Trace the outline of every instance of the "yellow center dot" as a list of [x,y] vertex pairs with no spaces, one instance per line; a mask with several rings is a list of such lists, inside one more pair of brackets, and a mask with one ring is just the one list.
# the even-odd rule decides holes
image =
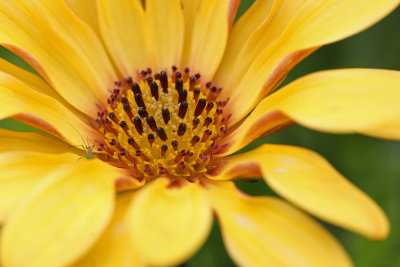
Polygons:
[[203,85],[200,81],[200,75],[190,76],[188,68],[183,74],[173,67],[173,73],[169,77],[164,70],[152,76],[150,70],[141,72],[142,78],[136,82],[129,78],[122,82],[115,82],[116,87],[109,100],[107,109],[98,115],[99,129],[104,135],[104,140],[100,144],[100,158],[116,166],[131,170],[132,176],[138,179],[146,179],[151,180],[160,176],[173,178],[178,177],[185,177],[189,180],[206,172],[215,152],[218,148],[217,142],[220,137],[226,133],[226,128],[222,114],[226,102],[219,99],[221,89],[211,86],[211,82]]

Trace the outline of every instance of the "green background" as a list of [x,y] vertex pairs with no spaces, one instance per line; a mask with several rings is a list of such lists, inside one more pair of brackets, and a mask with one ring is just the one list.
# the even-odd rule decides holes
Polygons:
[[[358,135],[334,135],[312,131],[299,126],[295,126],[272,136],[261,139],[249,146],[245,150],[253,148],[265,143],[289,144],[309,148],[319,153],[329,160],[333,165],[353,183],[369,195],[381,206],[388,216],[391,223],[391,233],[386,240],[378,242],[371,241],[358,235],[328,224],[324,224],[341,242],[347,250],[357,266],[400,266],[400,142],[380,140]],[[400,70],[400,7],[376,25],[361,33],[340,42],[323,47],[310,56],[293,69],[285,82],[286,83],[306,74],[316,71],[326,69],[359,67],[366,68],[378,68]],[[203,247],[186,265],[193,266],[234,266],[224,248],[218,226],[215,222],[211,235]],[[252,183],[237,182],[238,187],[252,195],[275,195],[263,182]],[[11,120],[0,121],[0,127],[17,130],[32,130],[32,128]],[[0,46],[0,56],[28,69],[32,69],[28,65]],[[243,13],[251,4],[253,0],[244,0],[240,6],[239,15]]]

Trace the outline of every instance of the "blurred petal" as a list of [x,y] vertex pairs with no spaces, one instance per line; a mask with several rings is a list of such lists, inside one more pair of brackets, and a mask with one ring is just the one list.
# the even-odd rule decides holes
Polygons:
[[[87,137],[93,137],[97,133],[74,113],[51,97],[39,93],[32,90],[24,84],[8,74],[0,72],[0,98],[2,101],[0,108],[0,119],[14,116],[20,114],[29,114],[33,117],[40,118],[50,124],[50,128],[44,129],[40,126],[41,120],[38,120],[38,128],[43,130],[60,138],[68,140],[73,144],[82,144],[82,136]],[[35,120],[32,120],[28,125],[36,126]]]
[[371,239],[382,239],[386,237],[389,231],[389,223],[384,213],[374,201],[348,181],[339,173],[324,159],[316,153],[306,149],[291,146],[277,145],[264,145],[254,150],[227,158],[226,164],[219,173],[215,173],[212,179],[223,180],[232,179],[236,177],[262,177],[272,189],[295,204],[316,216],[329,222],[361,234]]
[[229,72],[229,82],[219,85],[228,88],[224,93],[232,97],[225,109],[233,113],[229,123],[234,124],[247,115],[252,108],[285,77],[291,68],[307,55],[322,45],[337,41],[364,30],[384,17],[397,7],[400,1],[396,0],[368,1],[362,0],[338,1],[334,0],[314,1],[290,0],[275,3],[267,20],[247,42],[237,57],[234,69]]
[[74,15],[63,0],[28,1],[16,0],[3,3],[1,11],[2,19],[0,26],[0,43],[7,48],[21,56],[31,64],[35,62],[34,67],[69,103],[95,118],[97,110],[96,105],[104,104],[109,94],[108,88],[115,79],[115,74],[107,55],[95,33]]
[[71,264],[91,248],[106,228],[112,217],[114,206],[114,182],[118,175],[117,169],[97,160],[82,160],[82,161],[63,166],[48,174],[43,181],[30,192],[8,220],[3,229],[1,259],[4,266],[63,266]]
[[132,199],[133,193],[127,191],[126,193],[118,194],[115,205],[115,211],[110,224],[96,244],[89,252],[78,264],[74,265],[76,267],[85,267],[89,266],[98,267],[131,267],[133,266],[137,267],[142,265],[130,239],[128,231],[128,223],[126,219],[127,211]]
[[21,201],[25,199],[29,192],[36,186],[51,172],[62,165],[77,161],[77,156],[73,154],[67,154],[57,155],[45,154],[34,152],[27,152],[12,152],[0,153],[0,223],[4,222]]
[[145,17],[145,13],[139,0],[120,0],[117,5],[113,0],[98,0],[99,22],[103,38],[117,66],[125,77],[132,76],[141,70],[146,69],[151,66],[150,57],[148,50],[149,37]]
[[230,255],[238,265],[243,266],[352,266],[351,260],[335,238],[315,221],[297,209],[281,200],[270,197],[250,197],[239,194],[233,184],[217,183],[208,185],[208,191],[220,223],[225,245]]
[[86,23],[99,35],[100,32],[98,23],[98,16],[96,6],[96,0],[66,0],[67,3],[73,11],[80,19]]
[[[231,154],[274,129],[287,126],[296,122],[304,126],[320,131],[338,133],[365,133],[372,136],[399,139],[400,133],[396,127],[391,125],[400,118],[400,71],[366,69],[350,69],[344,70],[322,71],[305,76],[293,82],[261,101],[247,119],[221,142],[229,143],[223,154]],[[390,132],[392,134],[384,134],[383,131]]]
[[187,259],[195,253],[205,241],[211,228],[212,219],[212,215],[208,200],[203,190],[199,185],[188,183],[178,188],[176,187],[168,188],[169,182],[165,180],[158,179],[152,183],[148,184],[138,192],[132,204],[129,216],[130,228],[130,233],[136,249],[143,259],[148,265],[174,265],[179,264]]
[[400,140],[400,119],[395,119],[394,121],[383,124],[370,129],[364,130],[362,132],[363,134],[378,138],[393,140]]
[[172,65],[178,66],[180,62],[183,45],[184,31],[184,23],[180,0],[146,0],[146,13],[148,26],[148,30],[150,34],[150,46],[151,50],[150,52],[154,58],[154,63],[153,65],[157,71],[164,69],[168,69],[169,71]]
[[190,40],[191,44],[185,43],[185,48],[191,51],[189,53],[185,53],[186,58],[183,58],[183,67],[188,67],[195,73],[200,72],[204,81],[208,81],[211,79],[219,65],[225,50],[226,43],[228,38],[229,24],[229,15],[228,13],[236,1],[228,0],[203,0],[198,5],[198,9],[193,22],[193,28],[189,28],[190,32],[186,31],[187,34],[192,35],[191,37],[184,37],[187,42]]
[[77,154],[81,154],[85,152],[74,147],[53,137],[49,136],[45,134],[34,132],[21,132],[8,130],[0,128],[0,152],[17,151],[31,151],[47,153],[55,154],[59,154],[69,152]]

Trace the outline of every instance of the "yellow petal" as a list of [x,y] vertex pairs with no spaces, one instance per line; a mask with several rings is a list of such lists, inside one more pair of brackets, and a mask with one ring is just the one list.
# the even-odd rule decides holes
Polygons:
[[59,154],[69,152],[81,155],[82,151],[53,137],[41,133],[33,132],[21,132],[8,130],[4,129],[0,129],[0,152],[15,151],[31,151],[47,153],[55,154]]
[[47,83],[40,77],[11,63],[7,61],[0,57],[0,71],[5,72],[11,75],[17,79],[22,82],[33,90],[37,92],[51,97],[55,99],[60,102],[64,100],[60,97],[58,93]]
[[[225,142],[229,142],[225,155],[236,151],[272,130],[292,124],[292,120],[304,126],[321,131],[337,133],[364,133],[378,137],[382,130],[381,125],[386,124],[382,128],[386,128],[400,118],[400,71],[365,69],[349,69],[317,72],[303,77],[282,88],[282,89],[262,100],[249,117],[245,119],[243,123],[233,131],[231,136],[227,136]],[[392,134],[383,136],[388,138],[392,135],[397,140],[400,132],[396,132],[398,137],[394,136],[396,128],[392,128]]]
[[[115,73],[105,51],[95,33],[74,15],[63,0],[30,1],[16,0],[3,5],[0,11],[2,19],[0,25],[0,43],[13,51],[18,50],[28,51],[31,55],[27,62],[36,61],[45,71],[44,76],[68,102],[79,109],[95,117],[97,111],[96,104],[104,104],[109,94],[108,90],[115,78]],[[22,56],[26,59],[30,56],[25,52]]]
[[96,4],[98,5],[100,29],[104,40],[117,66],[125,77],[131,76],[151,66],[150,56],[148,52],[149,39],[145,17],[145,13],[139,0],[119,0],[117,5],[113,0],[101,0]]
[[232,184],[225,182],[224,183],[210,184],[207,188],[220,223],[225,245],[229,253],[238,265],[245,266],[352,266],[351,261],[346,253],[334,237],[316,222],[299,210],[279,199],[270,197],[250,197],[239,194]]
[[272,189],[282,196],[314,215],[322,219],[366,236],[372,239],[382,239],[386,237],[389,231],[389,223],[384,213],[374,201],[348,181],[339,173],[324,159],[316,153],[306,149],[291,146],[275,145],[265,145],[248,152],[227,158],[226,166],[212,179],[231,179],[235,177],[262,177]]
[[127,192],[126,193],[118,194],[115,205],[115,211],[112,220],[103,234],[96,244],[87,255],[86,255],[73,267],[85,267],[89,266],[96,267],[129,267],[136,266],[134,267],[142,266],[139,255],[136,252],[130,239],[128,228],[127,216],[127,211],[133,197],[133,193]]
[[379,138],[395,140],[400,140],[400,121],[399,119],[395,119],[394,121],[386,123],[382,125],[376,126],[375,127],[371,129],[363,130],[362,133],[371,136]]
[[3,228],[1,259],[4,266],[33,266],[65,266],[73,262],[87,251],[95,243],[107,226],[112,216],[114,205],[114,180],[119,173],[113,168],[99,160],[83,160],[77,163],[65,165],[48,174],[41,183],[32,190],[14,212]]
[[148,184],[138,192],[132,204],[129,216],[129,224],[131,237],[135,245],[136,249],[146,263],[150,265],[176,265],[181,263],[193,255],[206,239],[211,227],[212,215],[208,200],[202,188],[198,185],[188,183],[179,188],[168,188],[169,181],[157,179],[154,183]]
[[33,188],[43,180],[47,174],[64,164],[75,162],[77,159],[76,155],[70,154],[55,155],[30,152],[9,152],[0,154],[0,223],[4,221]]
[[157,71],[164,69],[170,70],[172,65],[178,66],[180,62],[183,45],[184,26],[183,15],[180,0],[146,0],[146,14],[148,26],[148,30],[150,35],[150,52],[154,58],[154,63],[153,65]]
[[[96,132],[74,113],[51,97],[39,93],[32,90],[24,84],[8,74],[0,72],[0,98],[2,102],[0,106],[0,119],[10,117],[19,114],[29,114],[37,118],[43,119],[52,126],[49,133],[61,138],[68,140],[75,145],[82,145],[82,135],[85,138],[96,136]],[[27,123],[33,126],[36,126],[34,120],[33,123]],[[56,133],[52,132],[55,127]],[[46,131],[48,129],[42,129]]]
[[276,6],[280,4],[280,1],[268,0],[258,0],[242,15],[234,25],[230,34],[229,37],[224,56],[219,67],[214,81],[218,84],[225,85],[224,91],[228,91],[234,88],[227,86],[232,78],[230,74],[232,71],[237,57],[245,44],[257,30],[265,21],[269,17],[273,3]]
[[[226,0],[203,0],[198,6],[198,10],[194,17],[193,28],[189,28],[190,32],[186,31],[186,33],[192,35],[190,44],[185,44],[186,49],[190,49],[190,53],[186,54],[187,58],[183,58],[183,67],[188,67],[195,73],[200,72],[204,81],[209,81],[214,74],[222,58],[225,48],[228,36],[229,25],[228,24],[228,11],[232,1]],[[186,42],[190,40],[185,37]]]
[[[230,72],[229,89],[233,93],[226,109],[234,113],[229,124],[233,124],[242,118],[272,89],[282,80],[291,68],[303,58],[317,48],[322,45],[337,41],[359,32],[380,20],[398,6],[400,0],[368,1],[367,5],[364,0],[335,1],[335,0],[313,1],[291,0],[293,1],[282,1],[282,5],[277,7],[275,16],[271,16],[247,43],[237,57],[234,70]],[[236,102],[241,104],[235,105]]]
[[84,116],[60,96],[58,92],[45,81],[40,77],[13,64],[1,58],[0,59],[0,71],[7,73],[26,85],[26,86],[39,93],[53,98],[66,107],[79,117],[84,119]]
[[182,52],[181,68],[184,68],[189,66],[190,57],[191,51],[192,40],[194,36],[193,33],[193,29],[195,24],[198,11],[200,4],[203,0],[181,0],[183,12],[184,20],[184,44]]
[[86,1],[78,0],[66,0],[66,1],[69,6],[80,19],[86,23],[99,35],[100,35],[98,16],[96,6],[96,0],[84,0]]

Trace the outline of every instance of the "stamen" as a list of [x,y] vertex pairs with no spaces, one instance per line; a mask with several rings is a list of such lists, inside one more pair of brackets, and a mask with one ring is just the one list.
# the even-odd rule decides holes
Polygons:
[[196,103],[198,99],[201,91],[200,90],[199,88],[195,88],[193,92],[194,97],[193,98],[195,99]]
[[152,77],[148,77],[147,80],[148,86],[150,87],[153,81],[153,78]]
[[213,132],[208,129],[204,132],[201,142],[205,142],[209,137],[212,133]]
[[181,136],[185,133],[186,129],[186,125],[183,123],[181,123],[178,128],[178,135]]
[[134,95],[138,94],[142,94],[139,84],[138,85],[135,81],[135,83],[133,83],[132,87],[131,87],[134,94]]
[[206,107],[207,114],[211,111],[214,106],[214,103],[212,102],[208,102],[207,105],[207,109]]
[[127,97],[122,97],[121,100],[121,102],[125,104],[129,103],[129,102]]
[[168,149],[168,146],[164,144],[164,145],[161,146],[161,156],[164,157]]
[[148,140],[151,146],[154,142],[155,138],[156,137],[152,134],[149,134],[148,136]]
[[205,98],[201,98],[198,102],[194,113],[194,116],[197,117],[201,114],[205,107],[207,102]]
[[139,113],[140,117],[145,118],[148,116],[148,113],[145,108],[141,107],[138,109],[138,115]]
[[130,137],[128,140],[128,142],[135,150],[139,150],[140,149],[139,145],[135,142],[134,138]]
[[183,83],[182,79],[177,79],[175,83],[175,88],[178,92],[179,93],[183,88]]
[[129,136],[128,129],[128,127],[126,121],[122,121],[121,120],[120,125],[128,136]]
[[145,105],[143,99],[142,94],[138,93],[135,95],[135,100],[139,108],[140,107],[146,108],[145,107]]
[[150,86],[152,96],[158,101],[159,100],[159,96],[158,85],[156,82],[152,82]]
[[200,119],[196,117],[196,118],[193,119],[193,129],[192,127],[193,130],[196,129],[200,121]]
[[99,154],[99,158],[117,167],[126,169],[131,172],[132,179],[150,181],[161,175],[168,177],[172,181],[176,181],[178,177],[185,177],[189,182],[193,182],[207,172],[213,161],[213,154],[222,152],[222,147],[218,140],[228,132],[225,123],[229,118],[229,114],[222,117],[223,109],[228,100],[219,99],[221,89],[206,81],[199,82],[200,74],[190,73],[190,69],[179,70],[174,65],[169,76],[166,71],[155,72],[150,69],[141,70],[137,79],[127,78],[121,81],[116,81],[111,94],[108,99],[109,104],[106,110],[99,110],[97,120],[99,132],[104,134],[104,140],[100,140],[96,150]]
[[149,126],[150,127],[152,131],[156,131],[157,127],[155,119],[151,116],[149,114],[146,118],[146,121]]
[[179,94],[179,103],[180,103],[187,100],[187,90],[184,89],[180,91]]
[[194,136],[191,142],[192,146],[193,146],[200,141],[200,137],[196,135],[197,136]]
[[188,108],[188,103],[185,101],[183,101],[180,105],[179,109],[178,116],[183,119],[185,116],[186,112]]
[[170,113],[168,109],[163,109],[162,112],[163,119],[165,124],[168,124],[168,122],[170,119]]
[[165,71],[161,71],[160,74],[160,82],[163,89],[163,91],[164,93],[168,93],[168,77],[166,72]]
[[123,108],[129,117],[131,120],[133,116],[131,108],[129,104],[130,103],[127,103],[123,105]]
[[194,87],[196,83],[196,78],[193,76],[191,76],[190,79],[189,85],[190,83],[189,88],[189,90],[192,91],[194,90]]
[[176,151],[178,148],[178,142],[175,140],[171,142],[171,146],[172,145],[174,150]]
[[114,112],[110,112],[108,115],[109,118],[116,123],[118,123],[118,118],[116,117]]
[[158,136],[159,136],[161,140],[165,141],[167,140],[167,136],[164,129],[160,127],[156,130]]
[[212,118],[208,117],[205,119],[204,125],[202,126],[207,127],[212,123]]
[[139,134],[140,135],[144,134],[143,133],[143,126],[140,118],[139,117],[135,117],[134,120],[134,125],[136,129],[136,130]]

